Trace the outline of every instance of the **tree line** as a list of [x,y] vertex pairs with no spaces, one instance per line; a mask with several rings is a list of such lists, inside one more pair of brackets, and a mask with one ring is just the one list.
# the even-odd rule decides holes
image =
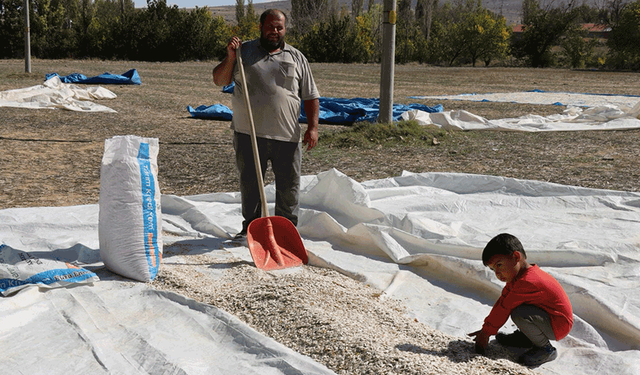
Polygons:
[[[148,0],[146,8],[135,8],[134,0],[29,0],[31,53],[37,58],[92,58],[152,61],[179,61],[217,58],[223,53],[227,41],[234,30],[220,17],[214,17],[206,7],[190,10],[180,9],[176,6],[168,6],[165,0]],[[24,0],[0,0],[0,58],[19,58],[24,56]]]
[[[640,70],[640,0],[604,0],[601,6],[593,7],[570,0],[559,5],[532,0],[524,0],[522,8],[522,32],[514,33],[504,17],[483,7],[481,0],[397,0],[396,47],[396,63],[416,62],[447,66],[468,65],[513,65],[538,67],[607,68]],[[236,0],[235,22],[227,22],[220,16],[213,16],[208,8],[180,9],[175,5],[168,6],[166,0],[147,0],[146,8],[135,8],[133,0],[29,0],[32,55],[41,58],[93,58],[153,61],[174,61],[219,59],[224,56],[226,43],[233,34],[246,40],[259,36],[258,19],[252,0]],[[336,0],[291,0],[291,11],[288,18],[287,41],[300,49],[313,62],[367,63],[380,61],[382,40],[382,6],[371,0],[352,0],[350,8],[341,7]],[[20,58],[24,56],[24,0],[0,0],[0,58]],[[588,31],[581,26],[586,23],[600,24],[610,28],[607,39],[588,38]]]

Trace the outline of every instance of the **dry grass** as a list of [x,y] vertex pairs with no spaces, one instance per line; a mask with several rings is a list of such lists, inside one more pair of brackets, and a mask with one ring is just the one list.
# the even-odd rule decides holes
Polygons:
[[[220,103],[230,106],[230,96],[211,83],[211,70],[215,62],[156,63],[115,61],[33,60],[31,74],[24,73],[24,62],[20,60],[0,60],[0,91],[27,87],[43,83],[45,73],[55,72],[64,75],[76,72],[91,76],[107,72],[119,74],[136,67],[144,83],[140,86],[105,86],[119,96],[115,100],[102,102],[119,112],[114,114],[92,114],[55,110],[35,110],[0,108],[0,208],[38,206],[58,206],[97,203],[99,190],[99,172],[104,140],[115,135],[131,134],[160,138],[159,177],[162,193],[182,195],[238,190],[228,122],[192,119],[186,110],[187,106]],[[401,144],[373,149],[335,149],[321,146],[303,156],[303,174],[315,174],[334,167],[359,181],[398,175],[404,170],[416,172],[439,171],[477,173],[546,181],[591,187],[640,191],[638,166],[640,130],[626,131],[562,132],[534,134],[503,132],[463,132],[446,134],[437,146],[409,146]],[[417,102],[408,96],[423,95],[540,90],[640,95],[640,75],[632,73],[506,68],[444,68],[415,65],[396,66],[394,100],[399,103]],[[380,66],[372,64],[313,64],[312,68],[321,93],[325,97],[379,97]],[[544,115],[561,112],[563,107],[502,103],[421,101],[426,105],[443,104],[446,110],[461,109],[492,119],[518,116],[532,113]],[[341,130],[341,127],[321,125],[321,132]]]

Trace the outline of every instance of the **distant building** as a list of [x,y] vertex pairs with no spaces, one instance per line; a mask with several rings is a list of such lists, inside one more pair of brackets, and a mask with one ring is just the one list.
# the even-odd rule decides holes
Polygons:
[[[601,39],[607,39],[612,28],[608,25],[602,24],[589,23],[585,23],[581,25],[584,30],[588,31],[587,38],[594,39],[592,38]],[[514,38],[517,40],[524,31],[528,25],[518,24],[513,26],[513,30]]]
[[585,23],[587,24],[582,24],[583,29],[587,29],[588,33],[587,37],[589,38],[608,39],[609,33],[611,32],[611,28],[609,25],[601,24],[589,23]]

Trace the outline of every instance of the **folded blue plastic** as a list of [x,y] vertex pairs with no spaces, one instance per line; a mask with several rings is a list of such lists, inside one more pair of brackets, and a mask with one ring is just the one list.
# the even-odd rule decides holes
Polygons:
[[230,121],[232,118],[232,110],[226,106],[221,104],[215,104],[209,106],[205,105],[201,105],[194,109],[193,107],[187,105],[187,109],[191,116],[197,118],[209,119]]
[[[379,99],[354,98],[350,99],[321,97],[319,100],[319,122],[323,124],[346,125],[364,121],[373,122],[377,120],[379,113]],[[215,104],[211,106],[202,105],[194,109],[190,106],[186,107],[192,117],[206,119],[227,120],[231,120],[232,116],[232,110],[221,104]],[[393,121],[399,121],[402,113],[414,109],[432,113],[444,111],[442,105],[430,106],[415,103],[406,105],[400,104],[394,104],[392,111]],[[305,123],[307,122],[306,114],[302,105],[299,121]]]
[[140,77],[136,69],[132,69],[120,75],[112,74],[107,72],[93,77],[88,77],[79,73],[73,73],[66,76],[61,76],[57,73],[49,73],[45,75],[45,81],[55,76],[59,76],[63,83],[101,84],[133,84],[140,85],[141,81]]
[[[375,98],[353,98],[349,99],[341,98],[331,98],[319,97],[320,113],[320,123],[342,125],[350,125],[354,123],[366,121],[371,122],[375,122],[379,115],[379,99]],[[419,110],[431,113],[442,112],[444,108],[439,104],[432,107],[416,103],[406,105],[402,104],[393,104],[392,111],[393,122],[401,120],[401,114],[409,110]],[[301,112],[300,121],[306,123],[307,119],[303,108]]]

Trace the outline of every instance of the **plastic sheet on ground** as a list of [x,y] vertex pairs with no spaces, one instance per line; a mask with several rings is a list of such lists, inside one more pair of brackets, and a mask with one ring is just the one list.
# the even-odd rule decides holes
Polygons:
[[449,95],[412,96],[409,98],[418,99],[453,100],[466,101],[498,102],[521,103],[568,106],[589,107],[596,107],[606,105],[612,105],[626,107],[632,107],[640,101],[640,96],[634,95],[599,94],[589,93],[555,92],[539,90],[536,89],[524,92],[488,93],[473,93]]
[[59,76],[63,83],[95,84],[120,84],[124,85],[129,84],[141,85],[142,84],[140,76],[136,69],[130,69],[130,70],[119,75],[106,72],[97,76],[89,77],[80,73],[73,73],[65,76],[61,76],[57,73],[49,73],[45,75],[45,81],[55,76]]
[[52,76],[41,85],[37,85],[29,87],[4,91],[0,92],[0,107],[9,107],[39,109],[43,108],[56,109],[56,108],[82,112],[117,112],[106,106],[93,102],[93,100],[112,99],[116,98],[116,94],[109,90],[100,86],[83,87],[73,84],[63,83],[58,76]]
[[[348,99],[342,98],[333,98],[321,97],[319,100],[319,121],[321,124],[344,125],[351,125],[355,123],[364,121],[373,122],[377,120],[379,113],[379,99],[355,98]],[[233,111],[226,106],[221,104],[208,105],[201,105],[195,108],[188,106],[187,109],[191,116],[195,118],[221,120],[231,120]],[[406,105],[400,104],[394,104],[392,108],[392,115],[393,121],[398,121],[405,111],[415,110],[427,113],[442,112],[443,108],[441,105],[429,106],[415,103]],[[303,123],[307,122],[306,114],[302,105],[299,121]]]
[[[400,298],[415,319],[459,338],[479,328],[503,286],[481,262],[481,249],[496,233],[509,232],[522,240],[529,258],[559,280],[569,295],[574,308],[575,324],[569,336],[555,344],[560,357],[537,368],[542,374],[640,374],[640,236],[640,193],[582,188],[541,182],[479,175],[440,173],[415,174],[407,172],[397,177],[358,183],[335,169],[312,176],[303,176],[299,231],[310,254],[311,265],[331,268],[383,290],[381,298]],[[67,369],[78,362],[89,372],[125,371],[135,365],[150,372],[201,373],[328,373],[323,367],[259,335],[225,313],[174,294],[152,291],[144,284],[106,278],[98,272],[102,280],[90,286],[42,291],[32,287],[0,300],[1,336],[0,361],[24,372],[37,373],[39,369]],[[86,206],[29,208],[0,210],[0,238],[6,245],[23,250],[60,251],[79,259],[90,269],[100,269],[97,229],[97,205]],[[220,249],[220,244],[241,229],[240,197],[237,192],[182,197],[167,195],[162,196],[164,240],[201,254],[240,254],[250,260],[248,248]],[[275,194],[273,184],[266,189],[271,211]],[[201,272],[223,272],[204,265]],[[165,261],[181,262],[179,254]],[[185,346],[169,345],[179,341]]]
[[191,106],[187,106],[187,110],[193,118],[198,118],[215,120],[226,121],[231,121],[233,114],[232,110],[226,106],[221,104],[215,104],[213,105],[201,105],[195,108]]
[[87,374],[301,374],[334,374],[327,368],[257,332],[233,316],[210,305],[200,303],[174,293],[157,291],[146,284],[125,279],[105,271],[100,259],[97,228],[98,205],[68,207],[49,207],[0,210],[0,241],[37,253],[42,258],[73,260],[96,272],[101,280],[90,286],[51,289],[25,288],[10,297],[0,298],[0,374],[58,374],[72,372]]
[[402,120],[415,120],[422,125],[434,125],[449,130],[493,130],[534,132],[549,131],[573,131],[640,129],[640,100],[633,107],[619,106],[608,104],[588,108],[574,107],[569,107],[560,114],[544,116],[530,114],[516,118],[510,118],[490,120],[464,110],[456,110],[437,113],[429,113],[418,110],[411,110],[402,114]]

